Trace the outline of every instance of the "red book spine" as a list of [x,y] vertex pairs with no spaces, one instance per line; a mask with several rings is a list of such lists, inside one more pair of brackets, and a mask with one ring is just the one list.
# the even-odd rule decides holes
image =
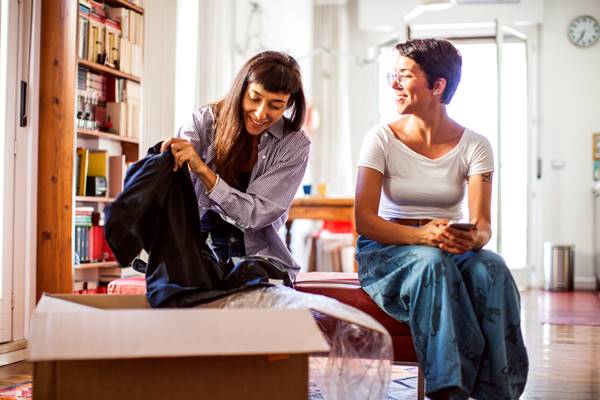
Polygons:
[[99,226],[92,226],[90,232],[90,245],[89,252],[91,261],[102,261],[102,248],[104,239],[103,238],[103,228]]
[[102,258],[105,260],[110,261],[114,261],[115,259],[114,255],[108,244],[105,239],[104,234],[103,227],[99,227],[102,229],[102,236],[101,234],[102,240]]

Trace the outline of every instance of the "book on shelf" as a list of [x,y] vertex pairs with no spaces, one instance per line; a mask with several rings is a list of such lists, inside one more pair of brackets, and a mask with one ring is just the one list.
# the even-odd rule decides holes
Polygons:
[[79,147],[77,150],[76,176],[76,194],[79,196],[85,196],[86,190],[86,184],[88,172],[88,164],[89,150],[84,148]]
[[92,225],[89,231],[89,246],[90,262],[97,262],[102,261],[103,254],[102,252],[104,237],[104,231],[102,226]]
[[108,130],[120,136],[127,136],[127,104],[123,102],[106,102]]
[[141,86],[137,82],[127,81],[124,84],[123,96],[124,100],[127,105],[127,123],[126,136],[132,138],[139,138],[140,134],[140,115],[141,93]]
[[129,103],[127,106],[127,116],[128,114],[127,123],[127,132],[126,136],[135,139],[139,139],[140,129],[140,106],[137,104],[133,104]]
[[74,281],[73,284],[73,291],[75,292],[84,290],[85,286],[85,282],[83,281]]
[[105,60],[105,64],[113,68],[119,69],[120,49],[120,45],[121,31],[120,24],[116,22],[106,18],[105,23],[106,34],[105,41],[105,51],[106,55]]
[[115,198],[122,192],[123,188],[126,171],[126,160],[125,155],[119,155],[115,156],[109,156],[109,168],[108,189],[108,193],[109,197]]
[[100,17],[105,18],[106,18],[107,14],[106,16],[105,6],[104,2],[101,2],[93,0],[87,0],[87,3],[89,3],[91,11]]
[[90,12],[91,8],[91,4],[86,0],[79,0],[79,8],[80,12],[87,14]]
[[81,59],[87,59],[88,49],[88,44],[89,20],[87,16],[87,12],[83,14],[80,8],[79,22],[78,39],[78,57]]
[[107,150],[89,150],[88,171],[88,176],[95,176],[107,178],[108,174],[108,164],[109,156]]
[[88,60],[100,64],[104,64],[105,60],[105,37],[106,31],[104,18],[92,12],[87,15],[89,21],[88,44]]

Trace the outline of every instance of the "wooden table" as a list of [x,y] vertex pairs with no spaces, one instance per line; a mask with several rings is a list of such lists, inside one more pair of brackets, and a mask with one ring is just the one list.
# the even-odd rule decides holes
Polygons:
[[[289,211],[288,218],[286,225],[286,245],[290,250],[291,236],[291,228],[295,219],[325,220],[336,221],[350,221],[354,227],[354,198],[314,197],[303,197],[294,200]],[[357,234],[353,228],[354,236],[354,242],[356,243]]]

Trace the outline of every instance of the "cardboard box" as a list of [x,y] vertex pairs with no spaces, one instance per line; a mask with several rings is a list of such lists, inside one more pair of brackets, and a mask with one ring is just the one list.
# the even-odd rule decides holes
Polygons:
[[308,395],[308,354],[315,352],[327,352],[329,347],[308,310],[270,309],[149,309],[144,295],[43,295],[31,320],[29,348],[30,360],[34,362],[33,393],[35,399],[176,399],[306,399]]

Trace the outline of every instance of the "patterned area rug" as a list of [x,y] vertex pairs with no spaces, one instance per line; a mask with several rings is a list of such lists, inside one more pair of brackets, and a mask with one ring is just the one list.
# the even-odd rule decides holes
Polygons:
[[0,400],[24,400],[32,398],[32,381],[26,381],[21,383],[4,388],[0,388]]
[[[392,368],[391,377],[387,400],[412,400],[417,398],[418,371],[417,367],[403,366],[394,365]],[[327,398],[315,382],[309,382],[309,400],[327,400]]]

